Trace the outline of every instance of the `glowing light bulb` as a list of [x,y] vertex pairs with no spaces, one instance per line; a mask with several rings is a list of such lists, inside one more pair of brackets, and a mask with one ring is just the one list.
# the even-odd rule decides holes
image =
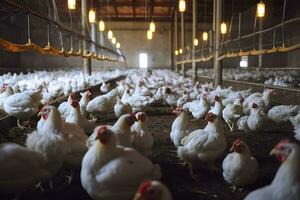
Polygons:
[[105,24],[103,20],[100,20],[99,23],[99,31],[101,32],[105,31]]
[[94,9],[90,9],[89,14],[89,22],[91,23],[95,23],[96,21],[96,11]]
[[77,9],[76,8],[76,0],[68,0],[68,9],[73,10]]
[[181,47],[179,50],[179,54],[182,54],[183,53],[183,49]]
[[149,29],[147,32],[147,38],[148,40],[152,40],[153,36],[153,34]]
[[120,43],[117,43],[116,45],[116,49],[117,47],[119,50],[120,46]]
[[152,21],[150,24],[150,28],[149,29],[152,33],[155,32],[156,27],[154,22]]
[[114,36],[112,39],[112,44],[116,44],[116,38]]
[[257,4],[257,9],[256,13],[257,17],[264,17],[265,15],[265,5],[261,0],[261,2]]
[[207,41],[208,39],[208,33],[207,32],[203,32],[202,37],[203,41]]
[[226,34],[227,32],[227,26],[225,22],[224,22],[222,23],[221,24],[221,34]]
[[198,46],[199,42],[197,38],[195,38],[194,41],[194,46]]
[[179,12],[185,12],[186,10],[186,4],[185,0],[179,0]]
[[179,54],[178,50],[175,50],[175,55],[177,56]]
[[108,39],[112,39],[113,37],[113,33],[110,29],[108,32]]

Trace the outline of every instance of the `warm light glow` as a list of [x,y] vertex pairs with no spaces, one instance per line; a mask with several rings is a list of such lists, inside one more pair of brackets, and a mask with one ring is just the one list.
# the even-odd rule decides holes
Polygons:
[[224,21],[221,25],[221,34],[226,34],[227,32],[227,26],[225,22]]
[[73,10],[77,9],[76,8],[76,0],[68,0],[68,9]]
[[99,31],[102,32],[105,30],[105,24],[103,20],[100,20],[99,23]]
[[265,5],[261,0],[261,2],[257,4],[257,14],[256,12],[257,16],[258,17],[264,17],[265,15]]
[[154,22],[152,21],[150,24],[149,30],[153,33],[155,32],[156,27]]
[[152,40],[153,36],[153,34],[149,29],[147,32],[147,38],[148,40]]
[[186,10],[186,4],[185,0],[179,0],[179,12],[185,12]]
[[194,41],[194,46],[198,46],[199,42],[197,38],[195,38]]
[[139,56],[139,67],[141,68],[145,68],[143,69],[148,68],[148,60],[147,62],[148,58],[148,57],[146,53],[140,53]]
[[183,52],[182,48],[179,49],[179,54],[182,54]]
[[116,44],[116,38],[114,36],[112,39],[112,44]]
[[179,54],[178,50],[175,50],[175,55],[177,56]]
[[118,48],[120,48],[120,43],[116,43],[116,48],[120,49]]
[[110,29],[108,32],[108,39],[112,39],[113,37],[113,33]]
[[94,9],[90,9],[89,14],[89,22],[92,23],[96,23],[96,11]]
[[208,33],[207,32],[203,32],[202,37],[203,41],[207,41],[208,39]]

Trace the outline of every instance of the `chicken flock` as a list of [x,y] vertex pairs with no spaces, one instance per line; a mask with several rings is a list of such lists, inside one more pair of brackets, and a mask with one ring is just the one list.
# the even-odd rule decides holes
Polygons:
[[[152,150],[154,139],[147,126],[147,112],[156,106],[171,106],[176,117],[171,126],[170,139],[174,144],[178,158],[189,166],[191,176],[195,179],[194,169],[205,167],[213,171],[221,167],[224,180],[236,189],[256,183],[260,164],[251,154],[250,149],[244,141],[237,139],[231,145],[227,140],[225,130],[227,126],[231,132],[249,132],[254,136],[260,132],[278,131],[286,124],[293,127],[296,140],[300,140],[300,105],[273,105],[272,100],[277,91],[266,89],[262,93],[249,90],[236,91],[231,88],[213,87],[210,83],[201,84],[189,78],[184,78],[168,70],[158,70],[146,71],[130,70],[121,72],[116,71],[97,73],[91,76],[86,76],[75,71],[65,73],[61,71],[48,73],[40,72],[18,76],[14,75],[3,75],[3,89],[0,95],[0,107],[7,113],[21,119],[29,118],[36,114],[40,117],[35,130],[28,135],[24,146],[12,143],[0,144],[0,192],[20,194],[32,186],[40,187],[41,183],[48,182],[52,186],[51,179],[62,169],[69,170],[68,182],[72,182],[72,174],[74,170],[80,170],[81,185],[92,199],[172,200],[172,195],[166,185],[158,181],[162,175],[161,167],[151,161]],[[291,200],[300,199],[300,146],[294,142],[282,140],[270,152],[282,163],[271,184],[250,193],[245,199],[249,200],[282,199]],[[101,94],[91,99],[91,91],[81,92],[81,99],[77,99],[74,93],[98,83],[102,83],[100,88]],[[113,112],[117,119],[113,125],[103,124],[99,126],[97,116],[104,116]],[[190,130],[188,123],[191,117],[195,120],[204,121],[208,124],[202,129]],[[104,82],[106,78],[126,75],[125,79],[117,82],[116,88]],[[57,107],[48,104],[50,100],[66,94],[69,98]],[[216,160],[226,156],[221,166],[217,166]],[[229,154],[225,155],[228,144],[231,148]]]

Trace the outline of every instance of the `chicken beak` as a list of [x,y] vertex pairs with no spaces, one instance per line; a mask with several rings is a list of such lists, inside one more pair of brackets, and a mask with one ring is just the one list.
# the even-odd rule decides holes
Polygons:
[[230,149],[230,152],[233,152],[235,148],[234,147],[233,145]]
[[278,154],[278,150],[274,148],[270,151],[269,155],[271,155],[269,156],[276,155]]
[[41,111],[39,112],[38,112],[37,116],[39,117],[43,115],[43,112]]
[[136,193],[133,199],[134,200],[141,200],[142,198],[142,196],[140,192]]

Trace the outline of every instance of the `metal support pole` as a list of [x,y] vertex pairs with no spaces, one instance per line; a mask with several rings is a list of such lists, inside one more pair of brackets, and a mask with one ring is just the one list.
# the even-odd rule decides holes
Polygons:
[[175,52],[174,47],[174,42],[173,44],[174,39],[174,35],[173,30],[174,22],[175,21],[171,20],[170,27],[170,33],[169,31],[170,35],[170,48],[171,64],[171,70],[174,71],[174,50]]
[[[82,27],[82,34],[86,36],[87,34],[87,29],[88,27],[86,23],[87,23],[87,0],[82,0],[81,3],[82,7],[81,8],[81,13],[82,17],[81,21]],[[91,59],[89,58],[84,58],[83,61],[83,69],[84,73],[91,74]],[[86,55],[87,53],[87,42],[83,40],[83,55]]]
[[214,82],[215,86],[221,85],[222,83],[222,64],[220,60],[218,60],[220,52],[219,53],[220,33],[221,20],[222,12],[222,1],[220,0],[214,0],[214,16],[215,23],[214,21],[215,28],[215,32],[214,37],[215,35],[214,46]]
[[[185,43],[184,28],[184,12],[181,12],[181,47],[183,51],[185,51],[185,47],[184,49]],[[186,75],[185,70],[185,65],[183,62],[181,65],[181,70],[182,74],[185,78]]]
[[[175,18],[174,16],[175,20],[174,18],[175,24],[175,28],[174,32],[175,32],[174,36],[175,42],[175,50],[179,51],[178,50],[178,13],[176,9],[175,11]],[[176,55],[175,60],[175,70],[178,74],[179,70],[179,64],[178,66],[177,61],[178,55]]]
[[[259,50],[262,50],[263,46],[263,34],[261,33],[259,33]],[[261,69],[262,67],[263,57],[264,56],[260,55],[258,57],[258,68]],[[259,31],[262,31],[263,29],[263,22],[262,18],[259,18]]]
[[192,35],[193,40],[192,45],[192,63],[193,79],[196,80],[197,80],[197,68],[195,60],[195,49],[194,40],[197,36],[197,0],[193,0],[193,31],[192,33],[193,37]]
[[90,51],[94,54],[96,54],[96,50],[97,36],[97,28],[95,23],[92,23],[91,26],[91,40],[95,43],[92,43]]

